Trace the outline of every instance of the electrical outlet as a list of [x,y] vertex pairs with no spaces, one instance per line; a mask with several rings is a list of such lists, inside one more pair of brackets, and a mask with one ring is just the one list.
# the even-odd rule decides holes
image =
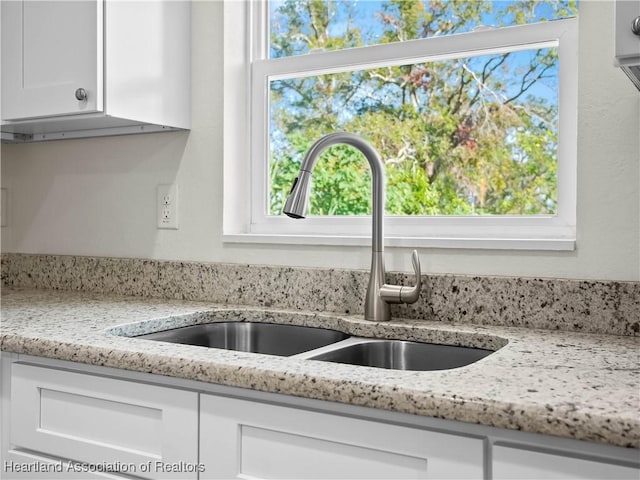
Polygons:
[[1,188],[0,191],[0,227],[7,227],[7,198],[8,196],[7,192],[7,188]]
[[158,185],[157,190],[157,229],[178,229],[178,184],[172,184],[170,185]]

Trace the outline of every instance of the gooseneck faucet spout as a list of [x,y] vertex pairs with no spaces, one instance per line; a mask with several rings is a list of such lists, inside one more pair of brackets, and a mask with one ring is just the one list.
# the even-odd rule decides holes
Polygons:
[[415,287],[409,287],[385,284],[384,249],[384,232],[385,182],[384,165],[378,153],[367,141],[356,135],[343,132],[323,136],[313,144],[305,156],[298,176],[295,180],[284,207],[284,213],[293,218],[305,218],[308,204],[311,174],[317,160],[322,152],[331,146],[338,144],[348,144],[363,153],[369,164],[372,172],[372,256],[370,277],[365,302],[365,319],[373,321],[391,321],[390,303],[415,303],[419,296],[421,286],[420,265],[418,256],[415,250],[412,255],[412,262],[416,277],[416,283]]

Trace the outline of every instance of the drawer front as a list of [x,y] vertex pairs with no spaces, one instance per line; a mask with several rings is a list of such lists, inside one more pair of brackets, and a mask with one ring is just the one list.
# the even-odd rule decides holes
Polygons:
[[205,395],[201,395],[201,433],[200,456],[204,471],[200,478],[276,478],[280,479],[331,478],[341,479],[410,478],[467,478],[484,479],[483,439],[430,431],[299,409]]
[[627,466],[587,459],[569,457],[561,454],[545,453],[522,448],[502,446],[493,446],[493,480],[534,479],[547,478],[551,479],[599,480],[603,479],[636,480],[640,479],[640,469]]
[[138,383],[16,363],[12,367],[11,402],[11,444],[14,449],[40,452],[46,455],[100,467],[115,473],[120,472],[150,478],[197,478],[198,393]]

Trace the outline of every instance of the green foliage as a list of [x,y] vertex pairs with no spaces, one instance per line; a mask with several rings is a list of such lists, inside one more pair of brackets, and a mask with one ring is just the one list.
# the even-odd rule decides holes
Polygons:
[[[387,177],[387,215],[554,214],[557,208],[557,108],[552,96],[539,94],[541,84],[553,90],[558,60],[556,50],[547,48],[525,53],[509,53],[300,78],[282,79],[271,83],[271,104],[270,213],[279,215],[305,151],[318,137],[340,130],[360,134],[374,145],[385,162]],[[391,0],[384,3],[371,22],[378,22],[376,43],[386,43],[468,31],[490,14],[498,25],[527,23],[547,15],[550,19],[576,14],[576,2],[525,0],[509,2],[450,0]],[[272,28],[272,56],[291,56],[317,50],[332,50],[362,46],[371,42],[367,33],[356,27],[352,1],[286,0],[278,7],[278,28]],[[370,213],[370,171],[363,157],[349,146],[335,146],[324,153],[314,169],[310,203],[311,215],[357,215]],[[339,36],[331,33],[339,9],[345,30]]]

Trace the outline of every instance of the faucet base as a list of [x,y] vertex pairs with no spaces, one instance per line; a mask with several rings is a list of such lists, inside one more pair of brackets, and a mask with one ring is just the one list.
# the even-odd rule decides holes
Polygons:
[[364,311],[364,319],[370,321],[391,321],[390,305],[384,300],[380,294],[382,288],[385,283],[385,275],[384,256],[383,252],[373,250],[372,255],[371,268],[368,287],[365,299]]

